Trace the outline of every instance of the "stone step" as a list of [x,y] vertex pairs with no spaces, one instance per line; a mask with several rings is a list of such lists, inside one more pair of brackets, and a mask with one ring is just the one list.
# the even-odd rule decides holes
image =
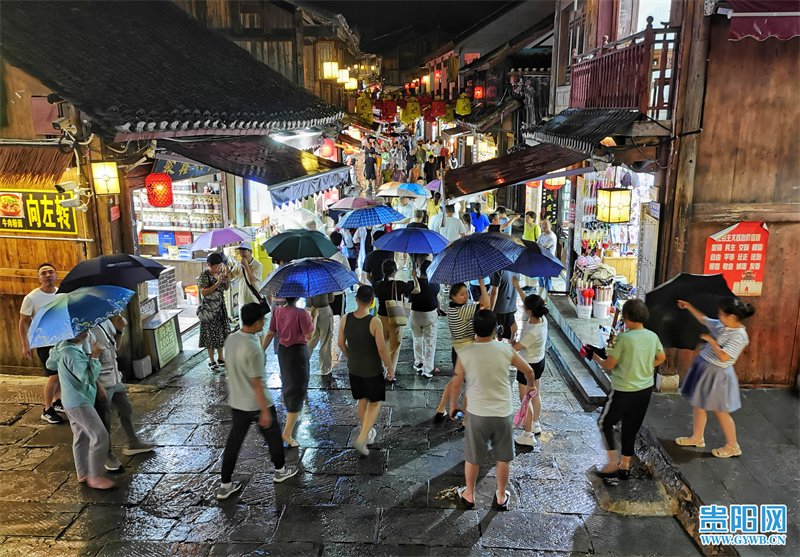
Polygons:
[[569,343],[559,327],[549,327],[548,352],[565,381],[572,386],[583,403],[596,406],[604,404],[606,397],[606,392],[598,383],[594,375],[583,360]]
[[590,471],[587,475],[599,504],[603,510],[617,514],[639,516],[674,516],[677,512],[678,502],[668,495],[664,486],[641,470],[633,469],[631,480],[604,480],[593,475]]

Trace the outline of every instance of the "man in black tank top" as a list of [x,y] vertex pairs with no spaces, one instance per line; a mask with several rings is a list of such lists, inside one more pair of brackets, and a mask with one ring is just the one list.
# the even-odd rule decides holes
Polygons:
[[359,437],[352,442],[352,446],[365,456],[369,454],[368,445],[374,441],[377,432],[373,427],[377,419],[382,403],[385,399],[385,386],[383,372],[383,365],[387,368],[386,378],[390,380],[394,379],[394,369],[384,340],[383,329],[380,319],[368,313],[374,299],[374,288],[365,285],[359,288],[356,295],[357,310],[344,316],[341,320],[338,339],[340,349],[347,359],[352,394],[354,399],[358,400],[358,411],[361,427]]

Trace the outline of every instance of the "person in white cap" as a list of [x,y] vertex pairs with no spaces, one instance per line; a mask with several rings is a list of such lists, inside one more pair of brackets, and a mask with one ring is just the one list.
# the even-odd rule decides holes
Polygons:
[[240,258],[232,270],[231,276],[238,279],[238,305],[241,324],[241,308],[248,303],[258,303],[259,301],[254,294],[248,284],[249,283],[256,291],[260,291],[263,274],[263,265],[253,257],[252,243],[248,241],[243,241],[237,248]]

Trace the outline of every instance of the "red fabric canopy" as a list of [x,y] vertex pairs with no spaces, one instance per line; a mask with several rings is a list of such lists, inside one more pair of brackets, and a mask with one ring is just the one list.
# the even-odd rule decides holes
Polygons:
[[[800,35],[800,0],[727,0],[734,11],[729,34],[729,40],[737,41],[747,37],[762,41],[772,37],[782,40],[787,40]],[[770,14],[782,14],[784,13],[793,13],[793,15],[767,15]],[[745,14],[758,14],[751,16]]]

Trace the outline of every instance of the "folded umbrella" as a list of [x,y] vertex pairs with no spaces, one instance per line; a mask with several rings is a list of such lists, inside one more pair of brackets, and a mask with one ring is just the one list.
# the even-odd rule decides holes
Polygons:
[[506,268],[515,262],[525,249],[521,241],[508,235],[497,233],[479,233],[460,238],[452,242],[441,252],[435,256],[427,274],[431,282],[442,284],[454,284],[487,277],[495,272]]
[[405,216],[390,207],[381,205],[370,207],[366,207],[354,210],[343,217],[339,222],[339,228],[356,228],[393,223],[405,219]]
[[346,197],[330,205],[330,209],[338,210],[342,209],[349,210],[365,207],[378,205],[378,203],[372,199],[363,197]]
[[722,300],[736,297],[730,290],[722,274],[708,275],[698,275],[681,273],[646,294],[645,301],[650,315],[643,325],[657,334],[665,348],[670,347],[689,349],[695,349],[701,341],[700,334],[708,334],[708,329],[694,318],[688,310],[680,309],[677,304],[678,300],[686,300],[704,314],[714,319],[718,319],[718,306]]
[[250,233],[234,227],[224,228],[211,230],[202,234],[190,245],[189,250],[193,252],[196,251],[208,251],[220,246],[234,244],[238,244],[244,241],[249,241],[252,239]]
[[329,257],[338,252],[338,248],[321,231],[300,229],[292,229],[276,235],[268,239],[263,245],[269,256],[279,261],[290,261],[310,257]]
[[403,183],[397,188],[401,196],[403,195],[403,192],[407,192],[411,193],[415,196],[429,196],[430,192],[418,184],[414,183]]
[[355,274],[347,267],[336,261],[322,258],[305,258],[284,265],[273,271],[267,278],[261,293],[281,298],[290,297],[310,297],[328,293],[342,291],[359,282]]
[[507,269],[513,272],[522,274],[529,277],[554,277],[558,276],[564,268],[562,262],[555,257],[548,249],[543,248],[533,241],[521,240],[526,248],[516,261],[511,265]]
[[440,189],[440,185],[441,181],[439,179],[435,179],[430,182],[423,187],[426,189],[432,191],[439,191]]
[[154,260],[128,254],[113,254],[99,256],[79,263],[68,273],[59,286],[58,292],[62,294],[72,292],[84,286],[108,285],[134,289],[139,283],[156,279],[166,267]]
[[373,243],[374,247],[382,250],[412,254],[435,254],[441,252],[449,243],[447,238],[436,232],[425,228],[402,228],[385,234]]
[[52,345],[60,341],[72,339],[83,332],[122,312],[135,293],[134,291],[115,286],[102,285],[84,287],[69,293],[59,295],[54,301],[40,309],[36,314],[29,329],[28,336],[31,348]]

